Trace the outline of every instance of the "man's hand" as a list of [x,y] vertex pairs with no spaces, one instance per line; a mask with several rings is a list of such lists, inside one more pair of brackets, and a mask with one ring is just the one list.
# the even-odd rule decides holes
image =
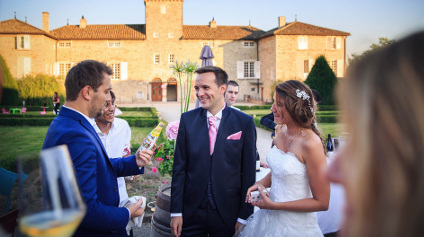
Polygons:
[[155,144],[152,149],[153,150],[148,150],[144,149],[140,151],[140,150],[137,151],[135,157],[136,155],[136,160],[137,164],[139,167],[143,167],[148,165],[151,163],[151,159],[154,153],[153,151],[156,149],[156,144]]
[[127,207],[130,211],[130,218],[132,218],[140,216],[144,213],[145,208],[141,208],[142,204],[143,204],[143,200],[141,199],[139,199],[137,203],[134,203],[127,206]]
[[175,216],[177,217],[173,217],[172,216],[170,225],[171,227],[171,231],[173,235],[173,236],[177,237],[181,236],[182,228],[183,221],[182,216]]
[[239,228],[240,228],[244,225],[243,224],[237,221],[235,227],[235,233],[240,233],[242,230],[241,228],[239,232],[238,232]]

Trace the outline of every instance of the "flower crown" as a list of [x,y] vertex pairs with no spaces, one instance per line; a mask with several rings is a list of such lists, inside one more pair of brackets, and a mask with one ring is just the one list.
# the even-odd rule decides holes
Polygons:
[[296,89],[296,95],[297,97],[302,99],[303,100],[307,100],[308,102],[309,107],[312,113],[315,114],[314,111],[313,107],[311,106],[310,97],[306,92],[302,90],[302,91],[298,89]]

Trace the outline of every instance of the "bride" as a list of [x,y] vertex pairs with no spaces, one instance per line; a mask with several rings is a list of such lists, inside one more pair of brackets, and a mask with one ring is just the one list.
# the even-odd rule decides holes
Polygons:
[[[239,236],[297,236],[301,237],[312,236],[323,236],[317,222],[315,212],[328,210],[330,191],[330,184],[321,173],[322,168],[326,165],[325,152],[322,139],[316,125],[316,118],[314,112],[314,103],[311,90],[306,84],[291,79],[277,85],[274,97],[274,103],[271,108],[274,115],[274,120],[277,124],[273,147],[267,155],[267,162],[271,169],[269,174],[249,188],[247,192],[246,201],[261,209],[248,218],[247,223]],[[261,197],[258,202],[251,202],[250,192],[259,190]],[[269,194],[261,191],[271,186]]]

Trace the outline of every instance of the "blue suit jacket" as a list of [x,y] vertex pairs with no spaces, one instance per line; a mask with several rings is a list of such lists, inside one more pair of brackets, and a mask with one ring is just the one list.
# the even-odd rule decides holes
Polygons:
[[[233,229],[238,218],[247,219],[253,212],[252,205],[244,202],[247,190],[255,181],[256,143],[256,130],[252,117],[233,108],[226,107],[223,112],[217,135],[214,151],[211,158],[210,151],[206,109],[199,108],[182,114],[180,122],[174,158],[171,198],[171,213],[183,213],[183,226],[199,207],[207,189],[209,178],[212,182],[212,191],[217,208],[220,215],[229,228]],[[242,133],[240,140],[228,140],[228,136],[241,131]]]
[[73,163],[76,177],[82,197],[87,207],[86,214],[74,236],[127,236],[125,229],[129,219],[129,213],[127,209],[123,207],[118,207],[119,203],[119,194],[118,190],[117,177],[143,173],[144,169],[139,170],[134,155],[120,159],[109,159],[100,139],[91,124],[80,114],[63,106],[58,115],[52,122],[49,128],[43,145],[43,149],[63,144],[67,144]]

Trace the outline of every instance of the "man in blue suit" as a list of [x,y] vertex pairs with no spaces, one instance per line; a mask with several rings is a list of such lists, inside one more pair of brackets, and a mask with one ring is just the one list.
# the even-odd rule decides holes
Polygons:
[[226,90],[228,78],[227,73],[219,67],[207,66],[197,70],[198,75],[195,82],[196,95],[199,100],[201,107],[182,114],[175,149],[171,194],[171,228],[173,236],[233,236],[234,232],[238,229],[253,212],[253,207],[245,201],[247,189],[255,182],[256,140],[256,132],[253,117],[225,105],[224,94]]
[[126,226],[130,218],[142,215],[143,211],[141,207],[142,201],[126,207],[119,207],[119,197],[117,177],[140,174],[144,172],[144,168],[140,168],[150,163],[153,152],[149,150],[144,150],[126,158],[118,159],[109,159],[100,139],[94,129],[95,120],[93,118],[100,116],[105,105],[106,99],[110,98],[111,83],[110,76],[113,72],[108,66],[103,63],[92,60],[87,60],[79,63],[70,70],[65,78],[66,100],[60,111],[58,116],[54,119],[49,128],[43,145],[43,149],[63,144],[67,145],[72,159],[78,184],[87,208],[86,214],[74,235],[79,236],[126,236]]

